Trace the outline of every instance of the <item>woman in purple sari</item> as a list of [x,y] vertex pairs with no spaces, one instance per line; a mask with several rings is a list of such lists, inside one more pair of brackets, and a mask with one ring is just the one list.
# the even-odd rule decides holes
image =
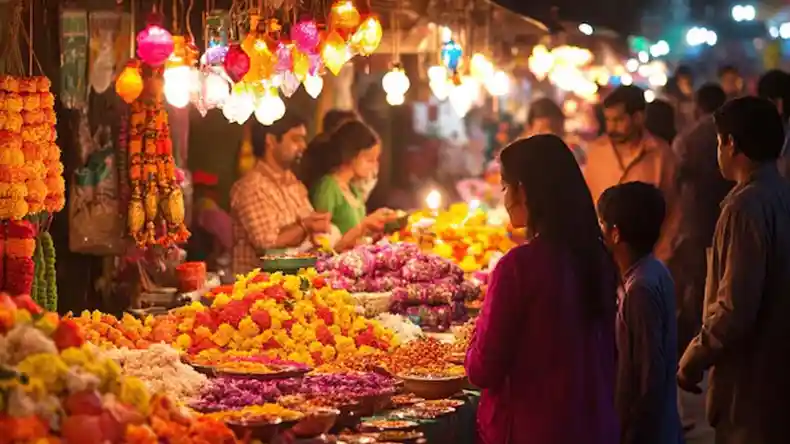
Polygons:
[[540,135],[514,142],[500,154],[505,204],[514,227],[527,229],[529,241],[513,249],[502,258],[491,275],[489,290],[464,364],[471,383],[483,390],[477,417],[480,438],[484,444],[618,444],[619,432],[614,404],[615,364],[615,328],[617,269],[604,246],[592,198],[573,155],[561,139],[552,135]]

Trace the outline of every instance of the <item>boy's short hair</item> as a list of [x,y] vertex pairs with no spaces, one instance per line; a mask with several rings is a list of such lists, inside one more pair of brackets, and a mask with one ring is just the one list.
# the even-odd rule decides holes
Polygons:
[[639,254],[647,254],[652,252],[661,234],[662,227],[666,214],[666,203],[662,192],[655,186],[642,182],[628,182],[608,188],[600,198],[598,204],[599,217],[607,228],[617,228],[623,241]]

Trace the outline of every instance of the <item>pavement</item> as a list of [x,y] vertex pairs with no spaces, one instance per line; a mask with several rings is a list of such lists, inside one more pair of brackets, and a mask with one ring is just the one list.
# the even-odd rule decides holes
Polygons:
[[[695,395],[678,390],[681,405],[682,413],[682,418],[684,418],[684,422],[689,419],[694,421],[696,427],[685,435],[686,444],[714,444],[715,438],[714,430],[708,425],[705,419],[705,399],[704,394],[700,395]],[[703,383],[703,389],[706,389],[707,384]]]

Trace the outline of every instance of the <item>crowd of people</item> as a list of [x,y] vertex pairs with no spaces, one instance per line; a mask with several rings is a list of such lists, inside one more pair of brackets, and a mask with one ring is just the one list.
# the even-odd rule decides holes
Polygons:
[[500,154],[505,204],[513,226],[526,228],[529,240],[503,256],[490,278],[488,293],[465,362],[470,381],[484,390],[478,414],[479,432],[484,443],[681,443],[690,427],[678,403],[678,390],[701,394],[704,374],[708,374],[706,418],[715,431],[716,443],[763,444],[790,442],[790,434],[783,421],[790,404],[790,380],[785,376],[790,350],[790,325],[782,319],[790,305],[790,183],[786,177],[789,75],[779,71],[768,72],[758,81],[757,96],[745,96],[736,70],[728,68],[721,71],[721,84],[706,84],[692,93],[690,73],[682,72],[681,97],[667,103],[679,122],[663,134],[652,133],[644,91],[635,86],[619,86],[602,101],[606,132],[586,148],[584,163],[561,138],[560,128],[547,123],[533,135],[510,144]]

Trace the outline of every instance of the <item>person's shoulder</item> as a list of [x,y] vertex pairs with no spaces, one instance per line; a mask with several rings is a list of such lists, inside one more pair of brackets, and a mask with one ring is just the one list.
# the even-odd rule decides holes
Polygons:
[[639,296],[660,297],[663,293],[674,289],[672,276],[665,264],[651,255],[643,259],[639,266],[626,280],[626,293]]
[[323,193],[332,192],[339,190],[339,186],[332,176],[327,174],[318,179],[312,187],[310,191],[317,194]]

